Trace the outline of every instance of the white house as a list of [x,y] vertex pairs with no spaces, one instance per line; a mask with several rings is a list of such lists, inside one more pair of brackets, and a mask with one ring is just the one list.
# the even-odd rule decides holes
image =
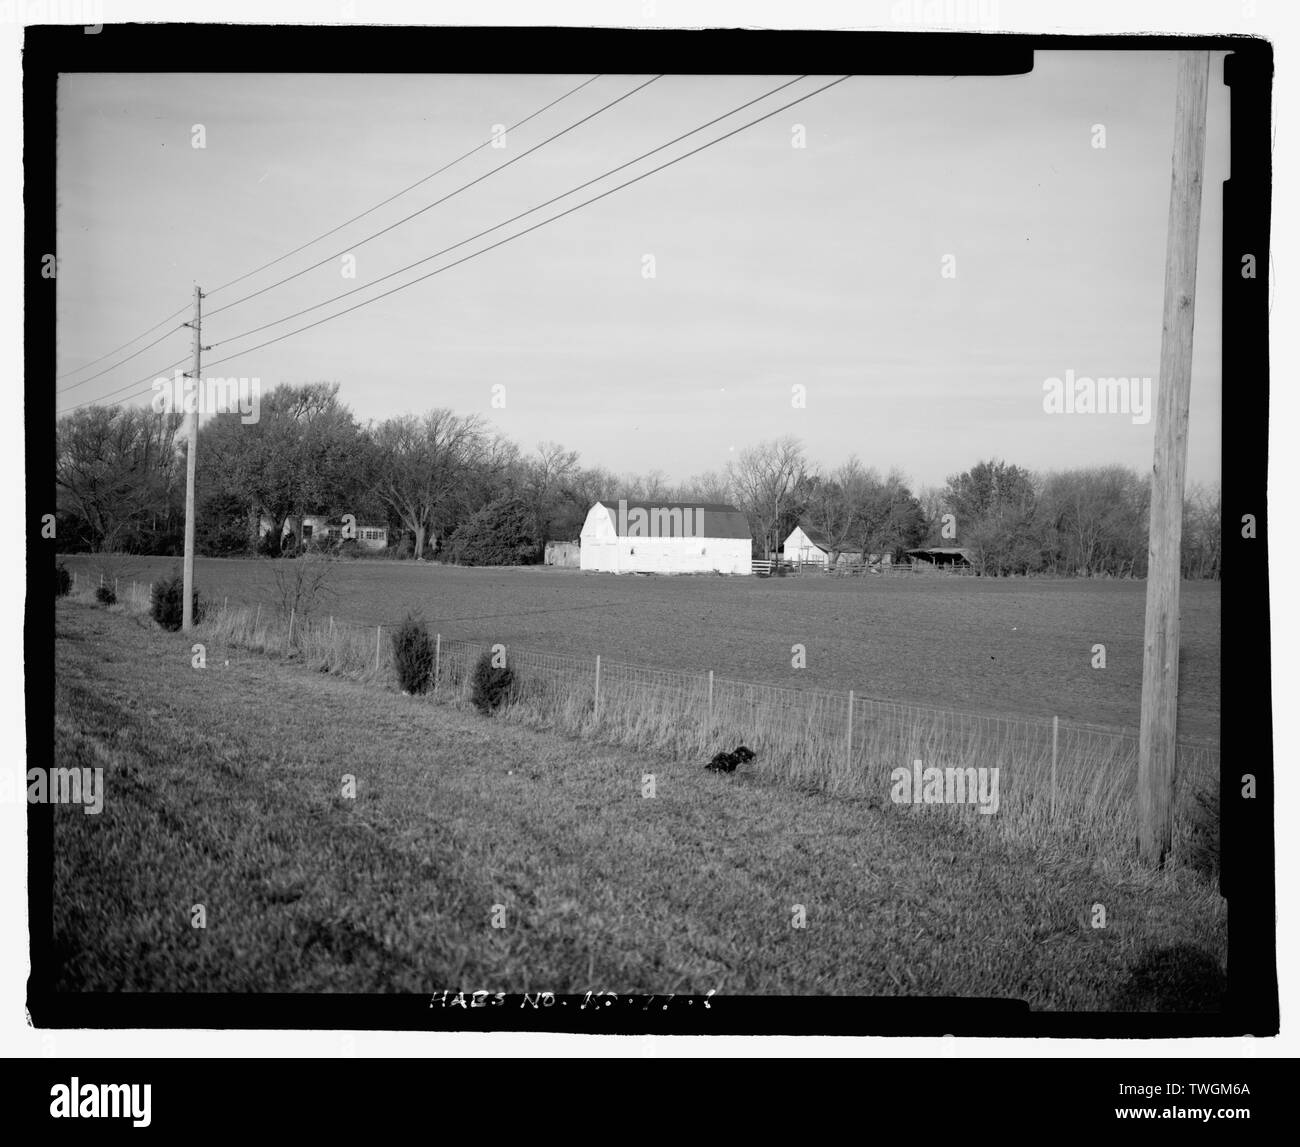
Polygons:
[[748,521],[743,513],[731,505],[672,502],[628,502],[601,501],[591,507],[581,530],[579,564],[582,570],[610,572],[697,573],[716,572],[747,575],[752,573],[752,544]]
[[[819,531],[809,525],[797,525],[782,545],[782,555],[786,561],[819,564],[829,566],[835,548],[827,537]],[[838,551],[840,563],[861,564],[865,558],[862,550],[854,548],[843,548]],[[872,553],[868,558],[870,565],[891,565],[892,553],[876,554]]]
[[[304,515],[302,521],[302,538],[304,543],[328,541],[336,542],[345,540],[344,529],[348,529],[349,536],[357,541],[359,548],[366,550],[384,550],[388,544],[388,529],[386,525],[363,524],[346,521],[342,518],[332,518],[322,515]],[[281,535],[281,542],[294,531],[296,517],[290,516],[284,524]],[[275,529],[273,523],[264,516],[260,520],[259,531],[261,537]]]

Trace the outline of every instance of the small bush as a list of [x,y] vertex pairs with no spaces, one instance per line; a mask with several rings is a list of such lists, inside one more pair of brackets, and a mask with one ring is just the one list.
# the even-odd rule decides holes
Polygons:
[[[162,578],[153,584],[151,598],[151,614],[154,620],[165,629],[178,632],[182,627],[183,615],[183,576],[176,574],[169,578]],[[196,624],[202,620],[203,611],[198,591],[194,590],[192,596],[192,608],[193,620]]]
[[63,563],[59,562],[56,566],[55,575],[55,593],[56,597],[60,597],[68,595],[71,591],[72,583],[71,574]]
[[102,585],[97,588],[96,593],[96,599],[102,604],[107,606],[116,604],[117,600],[116,594],[112,588],[106,585]]
[[474,669],[471,682],[472,688],[471,700],[482,713],[491,714],[513,696],[514,684],[513,671],[507,666],[496,667],[492,665],[492,659],[490,653],[484,653],[479,659]]
[[434,645],[424,621],[413,614],[408,614],[393,637],[394,664],[400,685],[404,691],[413,695],[425,694],[431,682],[435,658]]

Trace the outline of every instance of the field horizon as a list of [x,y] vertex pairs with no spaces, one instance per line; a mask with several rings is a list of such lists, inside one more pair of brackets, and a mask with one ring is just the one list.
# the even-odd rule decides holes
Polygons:
[[[336,562],[314,613],[342,624],[391,628],[413,609],[442,637],[610,661],[688,673],[714,672],[739,680],[799,689],[855,690],[859,697],[1015,718],[1051,719],[1137,730],[1140,714],[1145,580],[1134,579],[986,578],[929,575],[841,578],[819,575],[779,578],[596,574],[544,566],[476,568],[442,564],[360,559]],[[1183,582],[1178,724],[1179,739],[1219,742],[1221,583]],[[274,611],[280,606],[273,569],[292,569],[299,559],[197,558],[195,583],[205,602]],[[100,567],[119,569],[123,595],[132,579],[141,584],[180,568],[179,558],[65,555],[69,568],[92,578]],[[795,646],[802,647],[803,668],[794,668]],[[1097,645],[1104,646],[1104,667],[1096,667]]]

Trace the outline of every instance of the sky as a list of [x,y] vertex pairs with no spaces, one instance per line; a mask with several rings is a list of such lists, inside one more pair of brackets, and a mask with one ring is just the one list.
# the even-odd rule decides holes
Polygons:
[[[1036,471],[1115,463],[1150,469],[1154,426],[1121,414],[1047,414],[1043,383],[1054,376],[1158,377],[1175,78],[1173,52],[1037,53],[1033,73],[1010,77],[854,77],[628,188],[423,282],[266,348],[237,353],[434,269],[623,181],[835,78],[813,76],[573,197],[355,296],[246,337],[235,337],[370,281],[526,210],[776,87],[793,76],[665,76],[530,155],[368,243],[360,240],[501,165],[651,77],[604,75],[520,128],[343,230],[232,287],[216,288],[310,240],[422,178],[590,78],[586,75],[75,75],[62,78],[59,95],[58,372],[73,371],[191,302],[195,282],[205,291],[204,374],[259,378],[263,393],[281,382],[333,381],[361,422],[443,406],[482,416],[526,450],[552,440],[617,473],[660,471],[672,482],[724,466],[744,447],[795,434],[812,461],[831,468],[853,455],[883,472],[897,466],[919,489],[992,456]],[[1219,53],[1212,56],[1188,453],[1188,482],[1220,479],[1221,182],[1228,177],[1228,94]],[[73,385],[164,332],[166,326],[105,361],[60,381],[59,413],[114,392],[145,405],[152,377],[191,347],[187,328],[85,385]],[[218,314],[217,309],[328,256],[324,265]]]

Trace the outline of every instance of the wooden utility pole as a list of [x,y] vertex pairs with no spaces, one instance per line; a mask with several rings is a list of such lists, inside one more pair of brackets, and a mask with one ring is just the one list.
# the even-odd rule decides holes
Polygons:
[[196,283],[194,290],[193,340],[191,386],[186,389],[185,404],[190,408],[188,421],[186,499],[183,579],[182,629],[185,633],[193,629],[193,598],[195,534],[195,500],[197,445],[201,383],[201,289]]
[[1139,856],[1147,864],[1160,866],[1171,846],[1172,836],[1178,682],[1181,542],[1192,358],[1197,258],[1202,193],[1209,58],[1207,51],[1178,52],[1170,206],[1168,224],[1161,349],[1157,386],[1154,458],[1152,475],[1137,806]]

